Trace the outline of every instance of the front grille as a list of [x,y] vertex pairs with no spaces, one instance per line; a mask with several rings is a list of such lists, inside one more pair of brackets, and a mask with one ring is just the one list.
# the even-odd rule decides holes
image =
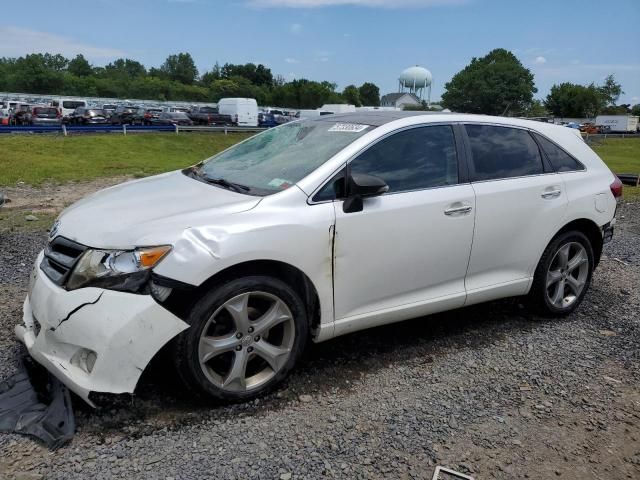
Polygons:
[[56,284],[62,286],[64,285],[71,271],[80,257],[88,247],[71,240],[58,236],[49,242],[45,249],[43,259],[40,266],[41,270],[46,274],[48,278]]

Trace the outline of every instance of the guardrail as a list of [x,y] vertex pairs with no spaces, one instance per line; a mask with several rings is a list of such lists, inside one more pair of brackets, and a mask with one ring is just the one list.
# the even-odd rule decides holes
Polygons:
[[225,134],[237,132],[259,132],[267,129],[260,127],[207,126],[175,126],[171,125],[149,126],[142,126],[124,125],[118,126],[103,124],[105,125],[78,126],[74,125],[48,126],[0,126],[0,133],[11,134],[61,134],[65,136],[78,133],[121,133],[126,136],[129,133],[160,132],[174,132],[177,134],[181,132],[220,132]]
[[182,126],[176,125],[175,128],[176,133],[183,132],[224,132],[225,134],[229,133],[238,132],[260,132],[268,129],[264,127],[252,127],[230,126]]

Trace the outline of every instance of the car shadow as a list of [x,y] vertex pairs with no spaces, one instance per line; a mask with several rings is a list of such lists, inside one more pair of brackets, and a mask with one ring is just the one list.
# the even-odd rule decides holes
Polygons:
[[483,349],[514,333],[532,331],[550,321],[531,314],[514,298],[464,308],[352,333],[320,344],[310,344],[296,369],[283,385],[256,401],[233,404],[221,404],[195,397],[180,384],[167,352],[161,352],[147,368],[140,381],[135,395],[101,395],[96,398],[100,406],[96,411],[77,398],[74,403],[80,428],[103,437],[111,432],[134,437],[147,435],[162,428],[175,428],[200,422],[208,416],[223,421],[227,418],[235,418],[239,413],[249,416],[286,408],[301,395],[319,395],[340,391],[344,393],[354,390],[363,377],[382,368],[399,367],[405,364],[431,363],[457,349]]

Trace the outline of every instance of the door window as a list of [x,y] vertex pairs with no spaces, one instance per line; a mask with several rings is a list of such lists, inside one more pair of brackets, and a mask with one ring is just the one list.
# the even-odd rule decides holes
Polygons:
[[544,172],[541,155],[537,145],[527,130],[521,129],[487,125],[465,125],[469,139],[473,158],[474,181],[491,180],[540,174]]
[[451,126],[438,125],[432,126],[412,128],[392,135],[376,143],[352,161],[350,165],[351,173],[363,173],[377,176],[381,178],[388,184],[390,192],[399,192],[458,184],[458,165],[454,134]]
[[537,134],[533,134],[555,170],[555,171],[560,172],[577,171],[584,170],[584,166],[582,165],[561,148],[549,140],[542,136]]

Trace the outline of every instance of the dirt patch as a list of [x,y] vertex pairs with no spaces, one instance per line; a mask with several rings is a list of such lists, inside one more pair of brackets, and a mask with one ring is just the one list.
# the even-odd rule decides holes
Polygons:
[[23,210],[36,214],[40,213],[57,215],[64,208],[86,196],[99,190],[134,179],[130,176],[119,176],[96,179],[89,181],[67,183],[63,184],[46,184],[36,187],[19,182],[15,187],[7,187],[2,189],[9,201],[2,208],[9,210]]

